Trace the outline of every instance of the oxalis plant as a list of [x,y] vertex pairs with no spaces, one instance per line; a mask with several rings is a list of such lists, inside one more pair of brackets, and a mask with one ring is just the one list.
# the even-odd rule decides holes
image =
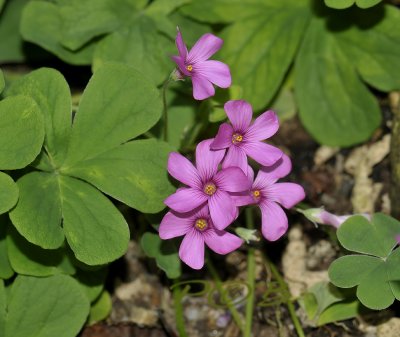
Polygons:
[[[245,337],[251,336],[255,299],[255,242],[258,229],[267,241],[276,241],[286,233],[289,223],[285,211],[306,198],[300,184],[279,181],[291,172],[291,159],[278,148],[265,142],[279,129],[279,119],[275,111],[264,108],[293,88],[303,124],[321,144],[350,145],[367,139],[379,123],[378,105],[363,81],[384,92],[399,87],[398,78],[390,72],[398,66],[398,31],[398,10],[392,6],[380,4],[376,12],[363,12],[355,7],[341,13],[343,27],[336,22],[340,12],[326,8],[322,1],[191,1],[141,1],[125,0],[116,5],[114,1],[35,1],[17,0],[7,2],[3,13],[7,24],[14,24],[12,18],[19,17],[22,37],[41,46],[72,65],[91,65],[94,73],[76,105],[64,76],[54,69],[41,68],[5,85],[1,72],[0,81],[0,336],[76,336],[83,326],[105,318],[111,310],[110,296],[104,287],[108,264],[126,253],[130,235],[141,227],[140,240],[143,249],[171,279],[179,336],[186,336],[181,301],[189,289],[181,283],[181,261],[191,269],[208,268],[224,304]],[[301,211],[313,221],[336,226],[338,240],[345,250],[329,269],[330,283],[316,284],[299,300],[316,326],[356,316],[363,310],[388,308],[400,296],[398,262],[399,221],[382,214],[339,217],[319,209]],[[213,264],[212,253],[224,255],[238,249],[247,250],[247,293],[244,315],[222,287],[217,268]],[[208,113],[207,119],[222,123],[204,133],[210,138],[199,138],[202,122],[187,129],[181,120],[188,118],[175,102],[188,91],[188,82],[192,82],[190,103],[204,101],[195,107]],[[305,336],[286,284],[273,263],[263,256],[278,286],[270,291],[282,295],[277,303],[286,305],[298,335]],[[326,1],[328,7],[345,8],[355,4],[362,9],[374,5],[380,1]],[[130,229],[123,215],[121,203],[143,215]],[[23,56],[12,49],[0,52],[2,60],[22,60]],[[218,24],[223,39],[209,32],[209,24]],[[263,59],[246,57],[259,54],[260,41],[266,41]],[[170,38],[175,38],[178,55],[169,58],[165,55],[174,51]],[[200,38],[189,36],[192,27],[205,32]],[[192,47],[188,50],[181,33],[188,34]],[[335,91],[328,93],[326,81],[333,79]],[[165,82],[165,76],[175,62],[175,68]],[[186,82],[176,90],[169,89],[181,81]],[[211,59],[218,50],[222,61]],[[365,27],[361,24],[365,17],[372,21]],[[271,305],[267,295],[260,305]],[[188,29],[176,30],[175,22]],[[331,71],[334,77],[320,76]],[[216,94],[215,87],[225,89]],[[282,54],[281,44],[288,49]]]

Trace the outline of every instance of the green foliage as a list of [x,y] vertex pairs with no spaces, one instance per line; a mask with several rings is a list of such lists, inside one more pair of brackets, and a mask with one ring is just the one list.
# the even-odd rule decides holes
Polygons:
[[91,63],[94,49],[94,45],[89,43],[79,50],[73,51],[63,47],[60,43],[62,35],[62,31],[63,24],[61,15],[56,4],[43,1],[30,1],[25,7],[22,14],[20,30],[22,37],[27,41],[36,43],[46,50],[53,53],[66,62],[76,65],[86,65]]
[[343,11],[330,10],[320,2],[307,0],[297,1],[252,0],[247,2],[222,0],[195,0],[180,9],[185,15],[204,22],[230,24],[222,30],[221,35],[226,41],[221,51],[221,58],[230,65],[234,84],[243,87],[243,98],[249,100],[259,112],[272,102],[282,84],[289,69],[294,61],[295,67],[294,78],[296,103],[298,104],[301,119],[307,130],[321,143],[334,146],[347,146],[364,141],[369,138],[380,122],[380,113],[377,102],[361,79],[376,88],[386,91],[399,89],[400,67],[400,30],[399,9],[389,5],[382,5],[369,10],[354,8]]
[[13,0],[6,3],[2,12],[1,10],[5,1],[0,1],[0,39],[2,46],[0,49],[0,63],[7,62],[19,62],[24,61],[25,57],[23,51],[23,42],[19,31],[19,27],[22,10],[29,0]]
[[3,72],[1,70],[0,68],[0,95],[3,90],[4,90],[5,84]]
[[91,268],[83,269],[78,269],[74,277],[77,280],[84,291],[88,299],[91,303],[95,302],[99,297],[103,290],[104,284],[108,271],[108,267],[99,267],[101,268],[96,267],[96,269]]
[[16,169],[24,167],[33,161],[40,151],[44,137],[43,118],[37,105],[34,100],[28,97],[20,96],[12,96],[0,101],[0,169]]
[[337,9],[344,9],[350,7],[355,4],[359,7],[362,8],[368,8],[374,6],[382,1],[383,0],[324,0],[326,5],[329,7]]
[[[378,104],[374,97],[360,80],[352,60],[347,58],[340,46],[337,37],[324,29],[326,23],[320,19],[313,19],[309,26],[296,62],[295,75],[295,92],[300,111],[300,117],[307,129],[319,142],[331,145],[350,145],[369,138],[380,122],[380,112]],[[343,132],[347,129],[352,132]]]
[[394,249],[397,243],[394,236],[400,232],[400,222],[384,214],[376,213],[370,222],[361,216],[354,216],[341,225],[337,232],[338,238],[343,247],[348,250],[360,253],[356,255],[348,255],[341,257],[333,262],[329,269],[329,276],[333,284],[339,287],[345,288],[349,288],[357,286],[357,296],[363,305],[372,309],[385,309],[393,303],[395,298],[400,300],[400,273],[398,268],[400,261],[400,248]]
[[18,94],[22,94],[33,98],[41,110],[44,121],[45,129],[45,139],[44,146],[51,165],[58,167],[61,165],[65,158],[71,130],[71,102],[70,91],[67,83],[60,73],[55,70],[47,68],[42,68],[25,76],[21,79],[16,81],[7,92],[8,95]]
[[112,303],[110,295],[107,291],[103,291],[99,297],[93,304],[90,311],[88,321],[88,325],[93,324],[106,318],[107,318],[111,311],[112,307]]
[[122,0],[118,1],[110,0],[98,0],[82,1],[75,0],[71,1],[57,1],[53,3],[42,1],[32,1],[24,9],[21,25],[21,32],[25,40],[38,44],[67,62],[74,64],[93,64],[94,71],[105,63],[110,61],[123,62],[139,68],[157,83],[161,83],[167,77],[168,71],[173,66],[168,59],[168,54],[171,50],[169,46],[172,41],[168,41],[158,29],[161,28],[162,32],[170,36],[175,34],[175,27],[168,15],[187,1],[183,0],[170,1],[160,0],[153,2],[146,7],[146,1]]
[[[40,278],[24,276],[18,276],[12,285],[11,290],[7,295],[7,300],[5,300],[6,294],[4,287],[0,284],[0,334],[5,337],[27,336],[46,337],[54,336],[65,337],[75,337],[84,323],[89,313],[90,305],[84,293],[75,280],[68,276],[64,275],[56,275],[45,278]],[[2,329],[5,333],[1,333]]]
[[[9,260],[6,241],[7,229],[6,223],[4,220],[4,216],[0,216],[0,279],[6,279],[10,278],[14,273]],[[1,280],[0,280],[0,285],[1,283],[2,285]],[[0,305],[0,311],[1,309],[1,304]],[[1,289],[0,292],[1,294]],[[1,316],[0,319],[1,321]],[[1,322],[0,325],[1,327]],[[1,298],[0,301],[1,302]]]
[[347,291],[342,289],[337,288],[331,284],[326,282],[320,282],[311,287],[308,291],[301,299],[301,303],[305,309],[308,317],[314,324],[318,326],[355,317],[360,314],[362,308],[360,302],[355,298],[355,294],[351,291]]
[[67,255],[65,246],[54,250],[44,249],[29,242],[23,237],[11,226],[9,226],[7,240],[8,256],[13,270],[19,274],[39,277],[55,275],[60,273],[67,274],[74,274],[76,270],[71,261],[71,257]]
[[181,274],[181,265],[176,246],[174,244],[172,241],[165,241],[160,239],[159,235],[149,232],[145,232],[141,239],[141,246],[147,256],[151,257],[156,259],[157,266],[165,272],[169,278],[178,278]]
[[[71,100],[68,86],[60,73],[50,69],[39,69],[13,83],[6,95],[22,94],[32,97],[40,108],[45,122],[46,136],[43,150],[34,164],[39,171],[29,173],[21,177],[17,182],[20,192],[19,201],[10,213],[10,218],[20,234],[31,243],[45,249],[59,249],[66,239],[76,258],[88,265],[101,265],[116,259],[125,252],[129,238],[128,226],[118,209],[99,190],[143,212],[158,212],[164,208],[162,201],[173,191],[165,169],[168,154],[171,149],[167,144],[153,140],[131,140],[149,129],[159,119],[161,107],[158,90],[142,74],[124,65],[108,64],[96,71],[83,94],[71,129]],[[18,96],[10,96],[0,103],[13,99]]]
[[10,176],[2,172],[0,172],[0,214],[2,214],[10,210],[16,203],[18,199],[18,187]]

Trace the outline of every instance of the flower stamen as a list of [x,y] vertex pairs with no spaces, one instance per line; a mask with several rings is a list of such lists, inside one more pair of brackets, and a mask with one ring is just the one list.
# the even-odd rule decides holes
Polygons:
[[201,219],[197,219],[195,223],[195,228],[201,231],[204,231],[206,228],[207,230],[208,224],[207,220],[200,218]]
[[232,143],[235,144],[239,143],[243,141],[243,136],[241,134],[237,133],[236,133],[232,135]]
[[193,66],[191,65],[187,65],[186,68],[190,73],[193,69]]
[[261,192],[258,190],[254,190],[251,192],[254,199],[254,200],[258,201],[259,200],[261,196]]
[[210,182],[210,183],[205,184],[204,189],[204,191],[206,194],[211,196],[212,195],[216,192],[217,188],[216,188],[215,184]]

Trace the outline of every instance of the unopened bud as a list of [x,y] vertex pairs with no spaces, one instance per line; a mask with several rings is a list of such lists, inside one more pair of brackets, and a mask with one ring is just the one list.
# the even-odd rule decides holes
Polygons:
[[319,208],[312,208],[305,210],[297,210],[300,212],[307,218],[311,221],[319,224],[330,225],[337,228],[349,218],[354,215],[359,215],[363,216],[369,220],[371,219],[370,215],[366,214],[360,214],[340,215],[336,215],[327,211],[323,207]]
[[260,238],[257,234],[257,230],[253,230],[241,227],[239,227],[235,229],[236,234],[240,237],[247,243],[251,242],[249,241],[254,241],[256,242],[260,240]]

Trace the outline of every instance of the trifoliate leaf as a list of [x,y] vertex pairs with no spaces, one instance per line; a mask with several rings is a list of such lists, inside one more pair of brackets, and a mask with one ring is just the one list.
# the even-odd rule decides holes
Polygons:
[[339,287],[346,288],[357,286],[357,296],[363,305],[369,308],[377,310],[386,308],[393,303],[395,298],[400,300],[400,271],[398,267],[400,263],[400,248],[393,250],[396,245],[395,235],[400,232],[400,222],[383,214],[375,214],[370,223],[363,217],[359,216],[351,217],[338,228],[338,238],[340,242],[346,249],[369,255],[349,255],[341,257],[333,262],[329,269],[329,276],[332,283]]

